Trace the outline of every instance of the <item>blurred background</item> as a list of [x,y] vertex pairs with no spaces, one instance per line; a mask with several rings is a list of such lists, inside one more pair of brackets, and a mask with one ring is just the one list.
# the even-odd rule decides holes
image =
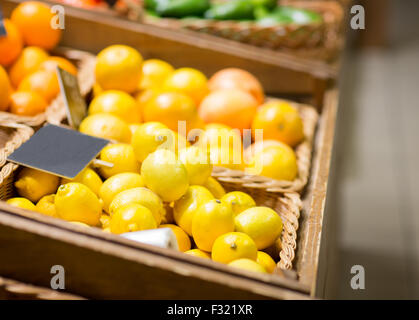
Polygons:
[[[417,123],[419,116],[418,92],[419,88],[419,0],[367,0],[362,3],[366,12],[366,30],[351,31],[351,40],[346,52],[340,82],[341,98],[337,127],[334,170],[336,182],[329,196],[329,207],[339,218],[336,234],[338,253],[336,260],[336,285],[327,294],[328,298],[351,299],[419,299],[419,194],[417,184],[419,180],[419,127]],[[352,265],[362,265],[365,269],[365,290],[353,290],[350,285]]]

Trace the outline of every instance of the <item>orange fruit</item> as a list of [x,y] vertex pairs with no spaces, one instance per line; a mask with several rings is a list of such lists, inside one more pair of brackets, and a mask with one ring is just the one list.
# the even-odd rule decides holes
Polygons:
[[208,93],[208,89],[207,80],[206,76],[201,72],[195,69],[191,68],[181,68],[176,70],[167,77],[164,86],[167,90],[180,92],[185,94],[191,97],[195,102],[197,106]]
[[52,56],[48,58],[40,65],[39,69],[42,70],[56,72],[56,70],[57,66],[74,75],[77,75],[77,69],[75,65],[67,59],[57,56]]
[[36,92],[32,91],[17,91],[12,94],[9,109],[10,112],[18,115],[27,116],[34,116],[42,112],[44,112],[48,105],[44,98]]
[[288,103],[283,101],[273,101],[265,104],[258,109],[252,124],[252,131],[254,135],[254,129],[263,129],[263,139],[269,139],[278,140],[287,144],[292,147],[295,146],[303,140],[304,136],[302,120],[297,110]]
[[27,76],[23,79],[18,87],[18,91],[34,91],[38,93],[49,103],[56,97],[60,90],[57,76],[55,72],[39,70]]
[[206,97],[205,97],[200,106],[198,111],[201,118],[207,123],[215,122],[227,125],[233,128],[243,129],[250,128],[254,115],[255,115],[258,104],[255,98],[248,92],[236,89],[221,89],[223,90],[218,90],[211,93]]
[[185,252],[191,249],[191,243],[190,239],[188,235],[183,229],[176,225],[172,224],[163,224],[158,227],[160,228],[169,228],[172,230],[176,237],[178,244],[179,251],[184,252]]
[[6,111],[8,108],[10,97],[12,90],[8,76],[4,68],[0,65],[0,111]]
[[4,66],[8,66],[12,63],[17,59],[21,52],[23,47],[23,43],[21,34],[16,26],[8,19],[4,19],[4,25],[7,35],[0,37],[0,65]]
[[9,71],[10,79],[13,86],[17,88],[24,77],[38,70],[42,63],[48,59],[48,53],[44,50],[38,47],[29,46],[29,47],[24,48],[21,54],[11,67]]
[[110,89],[120,90],[131,93],[137,90],[142,73],[142,67],[143,59],[140,53],[133,48],[125,45],[112,45],[101,51],[97,56],[97,61],[95,70],[96,80],[100,87],[105,90],[112,90]]
[[194,127],[198,114],[196,106],[192,98],[184,94],[176,92],[166,92],[158,95],[153,98],[144,106],[143,113],[145,122],[149,122],[158,121],[162,123],[172,130],[178,133],[178,121],[186,121],[186,130],[187,132]]
[[238,89],[246,91],[253,95],[256,100],[257,100],[258,104],[262,104],[264,100],[264,95],[263,88],[259,80],[250,73],[244,70],[236,68],[227,68],[217,72],[209,79],[208,86],[211,91],[215,91],[221,89]]
[[47,50],[53,49],[58,43],[61,37],[61,29],[54,29],[51,25],[54,15],[51,11],[48,5],[35,1],[28,1],[18,5],[12,12],[11,19],[14,24],[18,27],[22,35],[25,44],[31,46],[37,46]]

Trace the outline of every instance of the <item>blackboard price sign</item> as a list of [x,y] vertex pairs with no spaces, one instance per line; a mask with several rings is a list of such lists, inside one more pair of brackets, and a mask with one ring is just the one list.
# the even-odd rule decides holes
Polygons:
[[0,8],[0,37],[5,36],[7,36],[7,32],[5,28],[4,21],[3,13],[1,7]]

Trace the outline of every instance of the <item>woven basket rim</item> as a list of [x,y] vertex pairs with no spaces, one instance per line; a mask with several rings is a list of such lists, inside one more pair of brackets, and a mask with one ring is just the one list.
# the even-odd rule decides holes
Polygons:
[[303,123],[305,139],[294,149],[297,157],[298,177],[293,181],[283,181],[257,175],[249,174],[243,171],[235,170],[223,167],[214,167],[212,174],[217,180],[237,184],[249,188],[263,189],[267,192],[275,193],[294,192],[301,192],[307,184],[310,172],[312,152],[314,144],[314,137],[319,115],[315,108],[310,105],[298,103],[284,99],[271,98],[267,101],[284,101],[289,103],[298,109],[303,120]]

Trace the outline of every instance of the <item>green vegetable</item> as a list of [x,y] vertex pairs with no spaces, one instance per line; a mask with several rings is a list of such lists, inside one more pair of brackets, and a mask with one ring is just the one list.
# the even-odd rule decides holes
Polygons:
[[157,0],[157,5],[155,10],[157,14],[163,17],[172,17],[181,18],[191,16],[198,16],[196,17],[202,16],[207,9],[209,9],[210,5],[209,0]]
[[259,24],[265,26],[270,26],[278,24],[287,24],[291,23],[300,24],[304,24],[317,23],[322,21],[322,16],[316,12],[308,10],[295,8],[291,7],[279,6],[269,14],[261,17],[257,19]]
[[277,4],[277,0],[251,0],[252,4],[256,7],[263,7],[267,9],[271,10],[275,8]]
[[157,0],[145,0],[144,3],[146,10],[153,11],[155,11],[157,7],[159,1]]
[[241,20],[254,19],[254,10],[255,8],[251,0],[233,0],[213,5],[210,9],[205,12],[205,18],[209,19],[224,20]]

